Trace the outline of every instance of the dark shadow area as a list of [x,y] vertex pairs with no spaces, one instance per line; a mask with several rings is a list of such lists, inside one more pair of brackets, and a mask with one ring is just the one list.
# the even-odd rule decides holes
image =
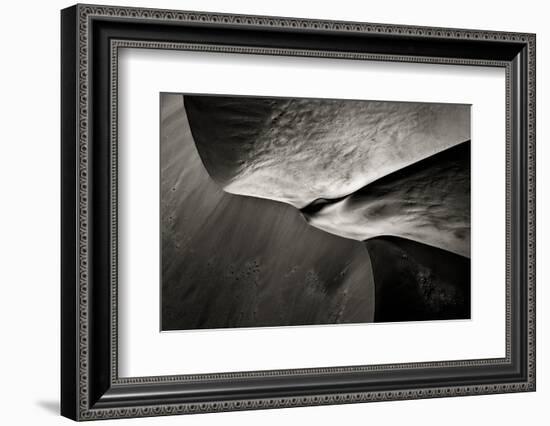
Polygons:
[[300,210],[311,225],[336,235],[361,241],[385,235],[391,235],[415,241],[467,257],[470,257],[470,212],[471,208],[470,173],[470,141],[466,141],[389,174],[361,188],[345,197],[331,200],[319,199]]
[[442,250],[409,240],[395,237],[378,237],[365,242],[371,258],[375,285],[375,322],[386,322],[464,319],[470,319],[470,259]]
[[37,401],[36,404],[38,406],[42,409],[50,414],[55,415],[60,415],[60,408],[59,401],[55,400],[50,400],[48,401]]

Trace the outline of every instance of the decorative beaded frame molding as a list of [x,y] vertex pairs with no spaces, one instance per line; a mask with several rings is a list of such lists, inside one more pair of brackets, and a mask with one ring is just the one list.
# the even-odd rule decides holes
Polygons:
[[[77,82],[78,101],[76,138],[77,150],[76,168],[77,186],[77,272],[76,283],[77,357],[75,377],[76,407],[67,409],[65,415],[78,420],[150,416],[222,411],[409,399],[527,391],[535,391],[535,36],[531,34],[346,22],[147,9],[77,5]],[[321,395],[225,400],[197,403],[168,403],[139,406],[96,408],[91,402],[89,385],[90,373],[89,287],[90,265],[89,239],[90,231],[90,155],[89,142],[90,84],[89,78],[90,32],[90,20],[97,17],[135,19],[141,22],[156,21],[233,25],[263,28],[295,28],[318,31],[375,34],[403,34],[417,37],[459,40],[496,40],[522,43],[527,46],[527,96],[528,100],[527,129],[527,191],[526,195],[528,243],[527,250],[527,346],[526,381],[474,386],[454,386],[370,392],[340,392]],[[110,334],[111,344],[110,379],[112,385],[169,383],[280,376],[296,376],[403,369],[493,365],[502,365],[511,363],[511,254],[511,140],[513,131],[510,127],[512,82],[510,64],[505,61],[428,57],[252,47],[114,39],[110,41],[111,152],[111,213],[111,297],[110,304],[111,326]],[[506,358],[325,368],[197,375],[124,378],[118,378],[117,275],[117,174],[118,52],[120,48],[134,48],[186,50],[248,54],[283,55],[383,61],[436,63],[504,67],[506,71],[506,205]]]

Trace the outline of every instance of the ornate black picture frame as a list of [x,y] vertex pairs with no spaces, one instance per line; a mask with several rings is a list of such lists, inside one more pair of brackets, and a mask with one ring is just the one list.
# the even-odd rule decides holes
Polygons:
[[[76,5],[61,12],[62,90],[61,149],[62,179],[61,414],[75,420],[85,420],[377,401],[528,391],[535,391],[535,34],[280,18],[86,5]],[[327,366],[323,368],[173,376],[123,378],[118,376],[117,277],[117,79],[118,49],[125,47],[156,49],[180,49],[204,51],[462,65],[484,65],[506,69],[506,199],[506,354],[504,358],[361,366]]]

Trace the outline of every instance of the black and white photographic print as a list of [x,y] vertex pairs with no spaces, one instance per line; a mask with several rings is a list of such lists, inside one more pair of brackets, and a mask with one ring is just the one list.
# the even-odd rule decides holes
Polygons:
[[470,319],[470,183],[470,105],[382,101],[160,93],[161,331],[223,328]]

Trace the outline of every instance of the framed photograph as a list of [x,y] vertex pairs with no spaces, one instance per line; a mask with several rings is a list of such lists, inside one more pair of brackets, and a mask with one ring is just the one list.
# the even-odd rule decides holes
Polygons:
[[535,390],[535,35],[518,33],[85,5],[77,5],[61,11],[62,91],[62,341],[61,412],[73,420],[86,420],[515,392]]

